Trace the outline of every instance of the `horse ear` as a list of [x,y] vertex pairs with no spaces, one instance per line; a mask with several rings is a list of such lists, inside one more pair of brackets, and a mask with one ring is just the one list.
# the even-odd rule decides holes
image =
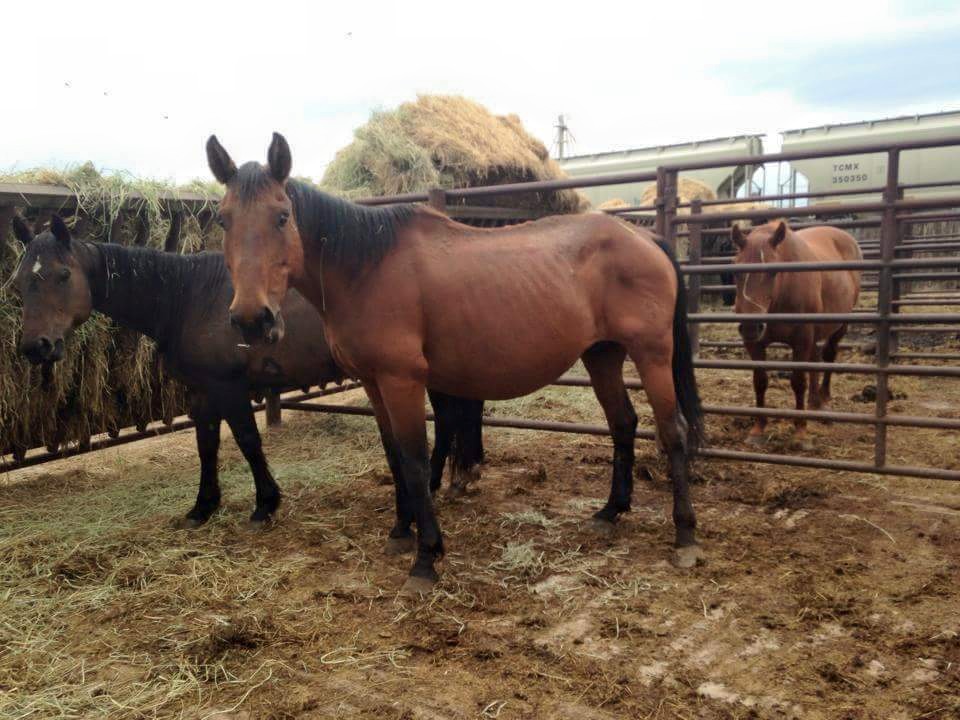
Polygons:
[[71,238],[71,234],[69,229],[62,218],[58,214],[54,213],[51,218],[50,229],[55,238],[66,248],[70,250]]
[[25,221],[19,216],[19,215],[14,214],[12,218],[12,225],[14,233],[18,240],[25,246],[29,244],[34,237],[33,233]]
[[279,183],[285,182],[290,173],[292,165],[291,151],[287,142],[281,134],[274,132],[271,144],[268,150],[268,164],[272,177]]
[[731,237],[732,241],[738,248],[743,249],[746,243],[743,235],[738,225],[733,225],[731,229]]
[[207,141],[206,148],[209,168],[216,179],[222,184],[227,185],[237,172],[237,168],[227,152],[219,142],[215,135],[211,135]]
[[785,221],[780,221],[770,241],[772,247],[775,248],[785,239],[787,228]]

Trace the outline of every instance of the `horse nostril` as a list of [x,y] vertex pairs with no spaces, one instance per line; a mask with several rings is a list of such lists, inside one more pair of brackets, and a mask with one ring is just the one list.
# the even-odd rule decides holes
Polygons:
[[41,336],[31,341],[22,343],[20,349],[22,354],[28,358],[32,363],[39,363],[48,360],[53,353],[54,345],[50,338],[45,336]]
[[270,308],[265,306],[262,310],[261,315],[261,321],[264,329],[270,329],[276,324],[276,317],[274,313]]

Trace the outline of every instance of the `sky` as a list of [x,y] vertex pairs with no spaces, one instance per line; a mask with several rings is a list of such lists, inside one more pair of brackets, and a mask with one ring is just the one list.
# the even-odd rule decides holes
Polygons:
[[530,131],[551,145],[558,113],[564,113],[575,140],[571,153],[580,154],[748,133],[769,134],[773,145],[781,129],[960,108],[960,3],[840,0],[651,3],[634,2],[415,2],[213,2],[169,0],[156,3],[53,1],[44,3],[8,3],[4,10],[4,55],[7,61],[0,140],[0,170],[92,162],[99,168],[182,182],[209,177],[204,152],[206,137],[215,132],[237,162],[264,158],[272,130],[283,132],[292,146],[295,174],[320,179],[327,164],[374,109],[391,108],[422,93],[464,94],[498,113],[517,113]]

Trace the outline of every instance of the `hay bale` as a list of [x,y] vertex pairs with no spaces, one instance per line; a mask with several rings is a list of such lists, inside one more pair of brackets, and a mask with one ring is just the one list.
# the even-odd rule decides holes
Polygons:
[[599,210],[610,210],[630,206],[627,202],[620,198],[612,198],[601,203],[597,208]]
[[[40,369],[32,367],[17,351],[21,328],[21,306],[15,289],[7,282],[0,286],[0,454],[15,449],[84,441],[91,435],[160,418],[163,411],[181,413],[186,410],[185,394],[180,384],[168,383],[159,366],[155,344],[133,332],[117,328],[110,320],[96,313],[72,334],[65,347],[65,359],[55,365],[48,383],[43,383]],[[139,180],[119,174],[102,175],[90,163],[66,170],[34,169],[0,176],[0,181],[63,185],[74,193],[85,224],[83,239],[132,243],[138,213],[145,213],[151,223],[146,245],[162,249],[168,224],[161,214],[160,196],[178,189],[155,181]],[[0,275],[5,281],[15,273],[23,249],[11,233],[0,239]],[[184,249],[201,245],[198,217],[188,213],[183,225]],[[125,211],[116,237],[110,237],[114,222],[121,210]],[[195,184],[183,189],[201,193],[213,188]],[[212,202],[218,195],[216,191],[206,193]],[[130,205],[132,193],[142,196]],[[68,219],[68,224],[76,225],[77,216]]]
[[[712,213],[740,212],[746,212],[752,210],[766,210],[772,208],[771,204],[755,201],[750,202],[732,203],[707,206],[703,208],[703,213],[707,214]],[[739,227],[749,227],[754,223],[749,219],[739,219],[728,223],[731,225],[735,225]]]
[[[677,195],[679,203],[689,203],[696,199],[705,200],[716,200],[717,196],[709,186],[702,182],[694,179],[681,177],[678,181]],[[654,205],[657,197],[657,187],[655,183],[646,187],[641,197],[639,205]],[[689,208],[680,208],[677,213],[682,214],[689,213]]]
[[[459,96],[419,95],[416,101],[402,104],[394,110],[374,112],[368,123],[355,130],[353,142],[340,150],[327,168],[321,183],[325,190],[355,198],[427,191],[431,188],[454,188],[564,178],[565,174],[551,158],[544,144],[526,132],[517,115],[495,116],[480,104]],[[544,210],[564,213],[585,210],[589,203],[575,190],[544,193],[527,193],[483,200],[483,204]]]

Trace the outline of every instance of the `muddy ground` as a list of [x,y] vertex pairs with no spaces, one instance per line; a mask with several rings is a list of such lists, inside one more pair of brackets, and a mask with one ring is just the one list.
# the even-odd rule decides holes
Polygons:
[[[410,560],[381,553],[393,512],[393,495],[370,419],[286,413],[283,427],[266,434],[266,450],[286,496],[275,527],[255,534],[244,526],[253,501],[252,481],[233,442],[224,438],[222,457],[225,506],[206,527],[193,531],[174,530],[171,522],[192,504],[198,470],[191,433],[182,433],[8,475],[0,510],[0,716],[6,718],[509,718],[880,718],[960,718],[960,489],[953,483],[701,461],[693,493],[708,563],[684,572],[667,563],[672,535],[669,487],[653,445],[640,442],[634,504],[612,537],[598,537],[585,521],[608,493],[611,449],[604,438],[489,429],[485,474],[470,496],[438,502],[448,550],[437,592],[418,602],[396,597]],[[493,409],[513,416],[600,420],[589,390],[554,388]],[[897,381],[893,412],[960,417],[960,382]],[[890,461],[957,467],[957,438],[947,432],[894,430]],[[870,458],[873,429],[839,424],[811,428],[821,456]],[[703,372],[700,381],[708,403],[747,403],[751,393],[746,373]],[[870,413],[859,397],[868,378],[838,377],[835,408]],[[711,418],[711,443],[739,449],[749,421]],[[774,423],[769,449],[790,453],[790,425]],[[784,407],[790,402],[789,380],[774,378],[769,404]]]

